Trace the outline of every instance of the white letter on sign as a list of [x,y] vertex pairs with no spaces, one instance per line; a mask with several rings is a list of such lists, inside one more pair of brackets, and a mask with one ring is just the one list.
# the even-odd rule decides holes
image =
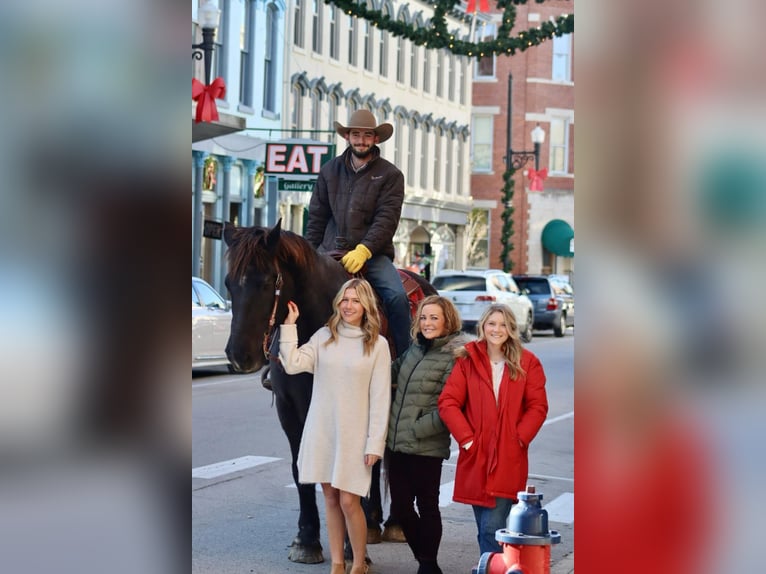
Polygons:
[[306,149],[308,154],[312,155],[312,162],[311,173],[316,174],[320,173],[321,163],[321,159],[323,155],[327,153],[328,149],[327,146],[308,146]]
[[289,173],[293,173],[296,171],[296,167],[301,173],[306,174],[308,173],[308,167],[303,147],[296,144],[293,148],[285,170]]
[[285,159],[285,152],[288,146],[275,144],[268,146],[268,154],[265,171],[268,172],[284,172],[285,170],[283,163]]

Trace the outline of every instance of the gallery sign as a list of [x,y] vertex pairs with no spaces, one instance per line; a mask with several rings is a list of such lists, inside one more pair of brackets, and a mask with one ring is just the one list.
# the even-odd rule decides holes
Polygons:
[[316,142],[306,143],[294,143],[266,143],[266,150],[265,167],[264,174],[269,175],[303,175],[307,176],[318,175],[322,165],[334,157],[335,153],[335,145]]

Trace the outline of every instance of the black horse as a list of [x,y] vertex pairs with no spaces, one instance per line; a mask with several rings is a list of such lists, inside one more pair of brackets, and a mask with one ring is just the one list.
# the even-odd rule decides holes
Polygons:
[[[280,228],[281,219],[273,228],[258,227],[240,228],[227,224],[224,230],[224,240],[228,247],[228,272],[225,283],[231,296],[233,317],[226,353],[234,369],[242,373],[254,372],[269,364],[271,385],[275,396],[278,418],[290,444],[293,478],[298,489],[300,509],[298,534],[293,541],[288,558],[294,562],[315,563],[324,561],[319,540],[320,526],[314,485],[298,483],[297,456],[312,393],[313,376],[309,373],[287,375],[277,361],[279,328],[287,315],[286,301],[295,301],[301,310],[298,325],[299,344],[305,343],[316,330],[323,326],[332,314],[332,301],[340,287],[349,277],[342,265],[330,256],[318,254],[303,237]],[[369,525],[370,516],[382,517],[378,467],[373,475],[370,498],[364,503]],[[407,272],[426,295],[435,294],[434,288],[423,278],[416,274]]]

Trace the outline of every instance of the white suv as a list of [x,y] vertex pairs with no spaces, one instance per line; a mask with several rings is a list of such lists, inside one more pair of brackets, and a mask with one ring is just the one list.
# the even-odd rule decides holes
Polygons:
[[479,319],[486,308],[493,303],[505,303],[511,308],[515,316],[521,338],[525,342],[531,341],[534,318],[533,304],[529,298],[523,294],[509,274],[497,269],[467,271],[445,270],[438,273],[431,282],[441,296],[448,298],[454,302],[460,314],[465,330],[474,331]]

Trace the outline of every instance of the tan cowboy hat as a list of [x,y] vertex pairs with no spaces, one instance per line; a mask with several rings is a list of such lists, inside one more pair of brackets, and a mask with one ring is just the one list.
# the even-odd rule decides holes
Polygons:
[[335,120],[334,125],[336,131],[340,136],[345,138],[351,129],[361,129],[374,131],[379,138],[380,143],[384,142],[390,138],[393,133],[394,128],[391,124],[386,123],[376,126],[376,121],[374,115],[369,111],[365,109],[361,109],[353,112],[349,117],[348,126],[344,126]]

